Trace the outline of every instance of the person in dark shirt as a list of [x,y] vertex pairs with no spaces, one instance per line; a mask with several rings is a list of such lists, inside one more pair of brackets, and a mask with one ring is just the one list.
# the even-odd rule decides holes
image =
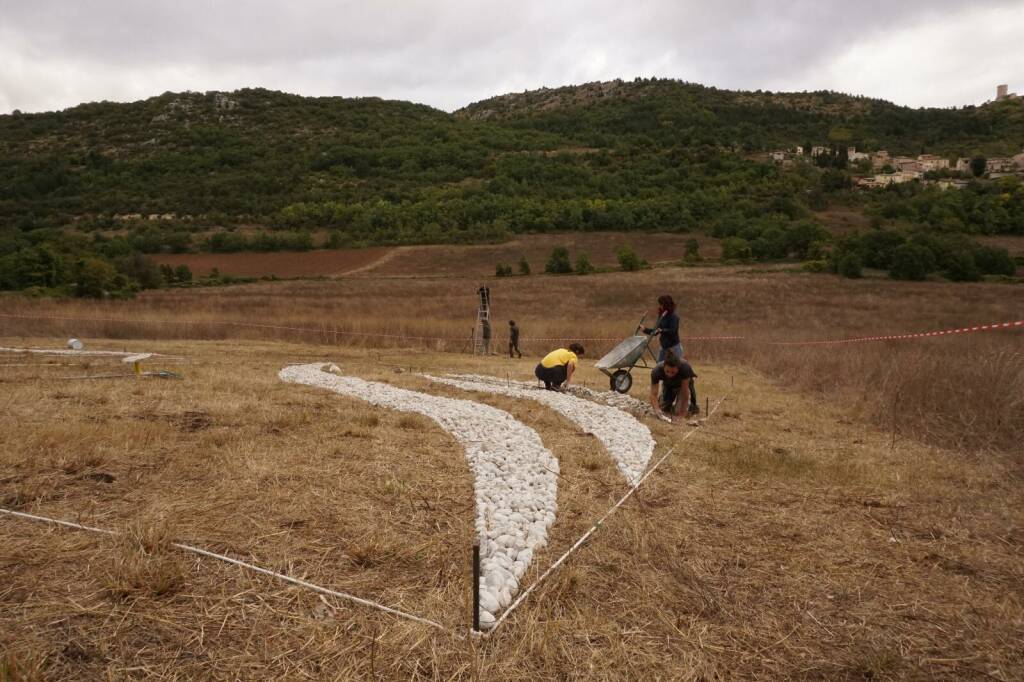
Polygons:
[[[643,329],[645,334],[657,334],[659,338],[660,350],[656,360],[659,364],[663,363],[668,355],[673,355],[681,361],[685,360],[679,332],[680,320],[676,310],[676,305],[672,296],[666,294],[658,297],[659,313],[657,327]],[[695,387],[695,383],[691,380],[689,384],[689,391],[690,403],[689,410],[690,414],[700,414]]]
[[518,358],[522,358],[522,354],[519,348],[519,341],[520,331],[514,320],[509,320],[509,354],[511,359],[514,353],[518,354]]
[[657,299],[659,307],[658,311],[659,315],[656,327],[643,329],[645,334],[655,334],[659,336],[660,349],[657,360],[659,364],[663,362],[668,353],[674,353],[678,359],[683,359],[683,352],[679,335],[679,318],[676,312],[676,308],[673,298],[669,295],[662,295]]
[[[652,408],[671,417],[682,415],[684,406],[690,403],[690,386],[696,375],[689,363],[679,359],[674,354],[670,354],[665,357],[664,362],[656,366],[651,373],[651,390],[649,399]],[[659,396],[659,384],[661,389]]]

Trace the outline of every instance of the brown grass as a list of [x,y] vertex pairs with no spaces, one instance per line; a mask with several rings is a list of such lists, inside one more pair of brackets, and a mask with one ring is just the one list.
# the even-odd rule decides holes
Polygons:
[[[146,349],[192,356],[180,380],[65,381],[57,377],[85,369],[34,362],[0,369],[0,490],[31,484],[39,491],[23,509],[126,532],[115,539],[0,517],[0,670],[25,670],[27,678],[437,679],[992,678],[1008,680],[1024,676],[1024,561],[1024,503],[1019,475],[1001,459],[920,445],[815,397],[796,394],[752,369],[718,362],[701,365],[702,400],[731,394],[721,413],[696,435],[490,640],[459,639],[168,548],[170,540],[194,544],[460,626],[467,622],[473,485],[460,448],[428,420],[383,410],[323,391],[277,382],[276,371],[287,361],[328,357],[356,375],[441,394],[481,399],[532,423],[561,462],[558,514],[549,548],[538,554],[526,584],[577,538],[623,490],[621,478],[590,436],[538,405],[435,386],[394,366],[530,377],[532,362],[407,350],[363,350],[264,342],[148,341]],[[661,453],[681,437],[683,427],[651,423]],[[606,380],[587,365],[579,379],[595,387]]]
[[[1020,351],[1021,330],[915,340],[822,346],[774,346],[763,342],[831,338],[940,329],[1024,318],[1024,299],[1018,284],[907,283],[876,279],[854,281],[769,268],[661,268],[639,273],[612,273],[589,276],[543,276],[466,280],[426,278],[373,279],[362,276],[334,281],[271,283],[227,288],[155,291],[130,302],[43,302],[14,298],[0,299],[0,314],[50,315],[108,319],[100,322],[0,318],[7,334],[44,334],[131,339],[275,339],[376,348],[413,346],[429,350],[469,351],[478,282],[489,281],[497,319],[495,349],[504,352],[504,319],[515,318],[523,331],[522,349],[538,356],[559,343],[577,338],[619,339],[629,334],[660,291],[673,292],[680,304],[685,335],[744,335],[752,341],[686,341],[687,356],[698,366],[717,361],[750,364],[783,383],[846,405],[882,428],[944,446],[1016,453],[1024,414],[1024,365]],[[585,341],[592,359],[606,351],[615,341]],[[454,260],[478,247],[450,248]],[[433,261],[439,272],[448,267],[443,259]]]
[[522,235],[502,244],[451,247],[447,245],[403,247],[394,250],[391,257],[359,274],[376,277],[396,277],[421,276],[453,278],[494,276],[496,264],[510,265],[517,274],[520,259],[526,257],[533,273],[542,273],[553,248],[562,246],[569,249],[572,262],[581,254],[587,254],[594,267],[618,269],[617,250],[625,245],[633,248],[639,256],[653,263],[677,262],[683,258],[687,239],[698,239],[702,257],[709,259],[719,259],[721,254],[719,242],[702,234],[586,233]]

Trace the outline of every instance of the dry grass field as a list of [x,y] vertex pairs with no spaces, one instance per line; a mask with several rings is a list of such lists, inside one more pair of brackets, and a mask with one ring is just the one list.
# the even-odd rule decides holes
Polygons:
[[702,257],[717,260],[721,254],[719,241],[700,234],[577,233],[573,234],[554,234],[522,235],[502,244],[465,246],[418,246],[397,248],[392,257],[381,261],[378,265],[360,273],[367,276],[419,276],[453,278],[494,276],[496,264],[510,265],[516,273],[520,259],[525,257],[533,273],[542,273],[552,250],[560,246],[568,247],[573,264],[579,255],[586,254],[595,267],[618,269],[617,250],[624,246],[632,248],[642,258],[652,263],[668,263],[683,260],[686,240],[697,239]]
[[[329,359],[356,375],[444,395],[471,397],[507,410],[536,428],[560,462],[559,511],[548,548],[538,554],[523,584],[528,584],[625,491],[621,478],[592,439],[552,412],[509,399],[439,387],[395,368],[474,371],[527,380],[533,363],[414,350],[362,350],[273,342],[147,341],[129,347],[188,356],[187,362],[155,361],[152,367],[179,370],[182,380],[68,378],[111,371],[111,361],[7,357],[0,371],[0,495],[4,507],[124,532],[119,539],[0,517],[0,671],[10,679],[193,678],[240,679],[505,679],[964,678],[1019,679],[1024,672],[1024,561],[1024,502],[1019,473],[1001,459],[930,447],[874,428],[825,403],[781,388],[755,370],[724,364],[703,366],[701,393],[722,405],[614,517],[512,616],[507,626],[485,641],[444,633],[168,547],[182,541],[405,609],[460,631],[469,621],[472,480],[459,447],[431,421],[275,379],[284,362]],[[660,455],[691,427],[651,422]],[[603,386],[601,374],[584,366],[581,381]]]
[[[328,281],[297,281],[217,288],[149,291],[133,301],[43,301],[9,297],[0,301],[0,335],[148,339],[268,339],[375,348],[413,347],[465,353],[470,347],[478,284],[487,282],[492,290],[497,345],[503,344],[505,319],[516,319],[522,330],[524,351],[537,355],[559,342],[585,338],[594,359],[631,331],[660,293],[671,292],[679,303],[685,337],[744,335],[746,341],[694,340],[685,342],[687,356],[697,364],[724,360],[756,367],[775,380],[843,405],[879,426],[936,444],[960,448],[1014,451],[1024,419],[1024,373],[1020,330],[940,338],[858,344],[787,346],[773,343],[926,331],[1024,319],[1024,293],[1019,285],[892,282],[886,279],[847,280],[771,267],[665,267],[636,273],[460,279],[434,276],[385,278],[360,275]],[[460,257],[458,247],[450,247],[451,255],[438,259],[438,272]],[[20,319],[9,315],[52,316],[63,319]]]
[[718,240],[701,235],[675,234],[599,233],[521,235],[501,244],[465,246],[425,246],[379,247],[359,249],[323,249],[306,252],[169,254],[152,256],[160,263],[175,266],[185,264],[198,276],[205,276],[215,267],[223,274],[254,277],[274,275],[281,278],[314,277],[335,277],[345,275],[383,276],[480,277],[493,276],[497,264],[511,265],[517,273],[520,259],[525,257],[534,273],[542,273],[553,248],[563,245],[569,249],[573,262],[580,254],[586,254],[594,266],[600,268],[618,268],[616,251],[623,246],[631,246],[640,257],[652,263],[674,262],[682,259],[686,240],[693,238],[699,241],[702,257],[718,260],[721,252]]
[[[849,281],[770,268],[660,268],[637,273],[490,279],[501,351],[503,320],[514,317],[523,329],[524,360],[465,355],[480,280],[442,277],[455,248],[421,277],[356,277],[151,292],[127,302],[43,301],[0,297],[0,346],[52,346],[75,334],[94,348],[145,350],[185,356],[148,365],[180,372],[182,380],[75,378],[118,370],[111,360],[0,355],[0,506],[124,532],[116,538],[0,517],[0,679],[194,678],[239,679],[1020,679],[1024,673],[1024,514],[1024,361],[1021,330],[896,342],[795,346],[774,343],[934,329],[1024,318],[1020,286]],[[744,335],[745,341],[689,340],[683,343],[699,374],[700,402],[725,400],[712,418],[683,443],[688,426],[648,421],[661,453],[680,445],[659,471],[489,639],[462,638],[469,616],[474,483],[460,447],[432,421],[276,379],[285,362],[333,361],[354,375],[440,395],[469,397],[507,410],[536,429],[560,462],[558,517],[522,584],[528,585],[624,492],[624,483],[593,437],[544,407],[492,395],[467,393],[421,380],[416,372],[470,371],[528,381],[537,356],[562,340],[588,339],[580,380],[595,389],[608,385],[591,364],[665,291],[676,295],[688,336]],[[410,611],[456,630],[444,633],[169,547],[184,542]],[[643,397],[642,372],[632,392]]]

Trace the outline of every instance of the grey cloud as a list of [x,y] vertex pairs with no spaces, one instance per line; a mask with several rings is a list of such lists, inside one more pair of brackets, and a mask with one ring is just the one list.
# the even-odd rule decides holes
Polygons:
[[606,78],[656,74],[725,87],[791,89],[829,86],[811,82],[845,50],[856,45],[884,44],[890,35],[936,19],[1019,4],[1008,0],[980,0],[969,5],[949,0],[850,3],[803,0],[781,3],[731,1],[703,2],[581,0],[504,2],[406,0],[331,2],[324,0],[288,3],[253,0],[237,2],[82,0],[78,2],[0,0],[0,110],[58,108],[93,99],[132,99],[179,89],[225,89],[258,85],[306,94],[373,95],[419,101],[449,109],[502,92]]

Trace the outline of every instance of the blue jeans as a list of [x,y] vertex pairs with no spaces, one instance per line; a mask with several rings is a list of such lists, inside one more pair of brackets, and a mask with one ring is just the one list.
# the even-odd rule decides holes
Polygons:
[[680,361],[684,359],[681,343],[667,349],[662,347],[657,357],[657,363],[659,364],[663,363],[667,351],[671,351]]
[[[669,348],[662,348],[659,352],[657,359],[658,364],[663,363],[667,352],[673,353],[678,359],[683,360],[683,351],[681,343]],[[696,393],[694,379],[689,379],[690,399],[690,407],[698,407],[698,401]]]

